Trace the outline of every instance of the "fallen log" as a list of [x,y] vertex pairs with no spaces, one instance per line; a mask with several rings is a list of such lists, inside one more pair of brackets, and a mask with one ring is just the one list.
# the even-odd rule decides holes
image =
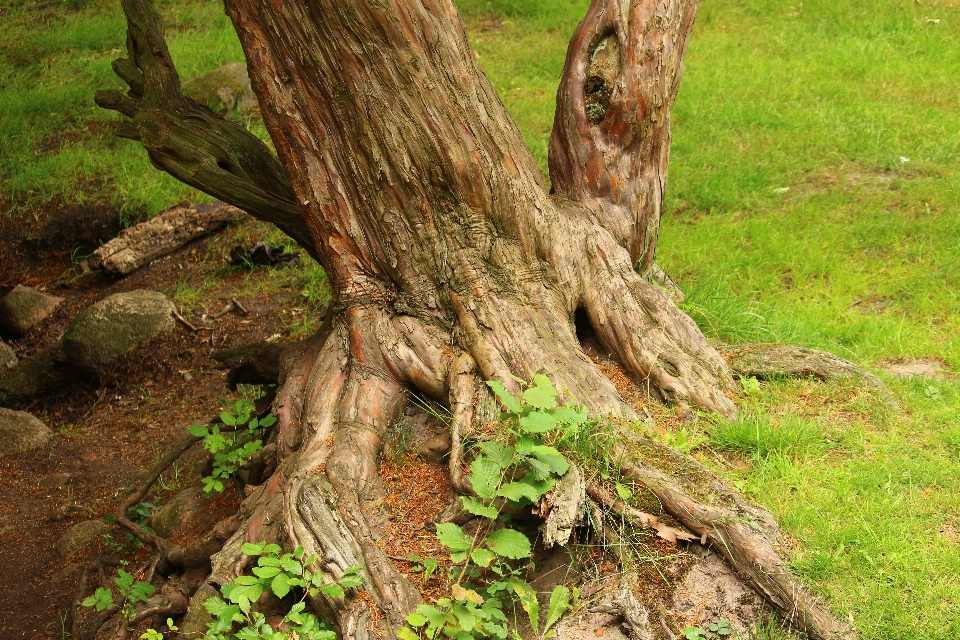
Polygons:
[[212,232],[231,222],[239,220],[243,213],[240,209],[218,201],[195,205],[188,201],[184,201],[162,212],[153,218],[122,231],[120,235],[101,246],[93,254],[89,262],[92,269],[100,268],[118,275],[126,275],[158,258],[168,254],[194,239]]

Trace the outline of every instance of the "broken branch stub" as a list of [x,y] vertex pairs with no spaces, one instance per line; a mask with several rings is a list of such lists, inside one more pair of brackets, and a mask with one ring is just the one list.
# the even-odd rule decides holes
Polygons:
[[192,240],[212,232],[231,222],[236,222],[242,217],[243,211],[230,205],[216,201],[195,206],[190,201],[184,201],[162,212],[153,218],[122,231],[120,235],[98,248],[91,257],[90,264],[92,268],[100,268],[118,275],[126,275],[156,259],[165,256]]

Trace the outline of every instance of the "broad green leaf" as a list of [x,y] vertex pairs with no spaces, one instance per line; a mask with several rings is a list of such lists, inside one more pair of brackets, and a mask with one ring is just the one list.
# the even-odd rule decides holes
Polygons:
[[458,623],[463,630],[468,632],[473,630],[476,624],[477,619],[473,612],[461,603],[455,603],[451,609],[451,611],[456,618]]
[[632,495],[632,491],[627,487],[619,483],[616,483],[615,488],[616,492],[620,499],[624,501],[628,501]]
[[438,566],[438,561],[434,558],[428,558],[423,562],[424,568],[423,581],[425,585],[430,578],[436,570]]
[[118,576],[114,580],[117,585],[121,590],[121,592],[127,592],[132,585],[134,580],[132,575],[122,569],[118,569]]
[[414,627],[420,627],[424,626],[427,622],[427,618],[421,614],[415,612],[408,615],[405,619],[407,623]]
[[428,604],[421,604],[417,606],[416,612],[425,617],[428,621],[431,627],[439,628],[443,626],[445,619],[445,614],[436,607]]
[[516,453],[521,456],[527,456],[531,454],[533,450],[533,448],[540,445],[540,440],[525,436],[518,437],[515,445]]
[[523,484],[529,485],[536,492],[538,499],[544,495],[554,487],[556,482],[555,478],[551,477],[544,479],[539,479],[534,476],[535,475],[531,473],[526,475],[517,482]]
[[499,513],[497,508],[491,505],[487,505],[472,497],[465,496],[460,498],[464,510],[472,514],[482,516],[491,519],[496,519]]
[[189,433],[195,437],[202,438],[208,435],[209,431],[205,425],[197,424],[192,424],[188,429]]
[[509,500],[517,502],[525,498],[533,502],[538,500],[539,496],[535,489],[528,484],[517,482],[512,482],[503,485],[497,490],[496,495],[507,498]]
[[503,640],[507,639],[507,629],[503,626],[489,621],[484,623],[484,629],[493,637]]
[[246,555],[251,557],[258,556],[263,552],[266,543],[244,543],[241,548],[242,552]]
[[[402,627],[396,631],[396,635],[399,640],[418,640],[418,635],[408,627]],[[416,615],[415,613],[410,615]]]
[[551,467],[534,457],[530,457],[526,459],[526,463],[532,475],[539,480],[545,480],[554,476]]
[[493,497],[495,489],[499,483],[501,478],[501,467],[491,459],[481,456],[471,462],[469,479],[473,489],[478,496],[485,499],[489,499]]
[[467,536],[459,526],[453,523],[442,523],[437,526],[437,536],[440,542],[445,546],[454,551],[466,551],[471,547],[472,543],[471,538]]
[[254,585],[259,583],[258,579],[252,576],[238,576],[234,581],[235,584],[239,586],[249,586]]
[[326,585],[320,589],[320,592],[328,596],[336,598],[344,598],[345,592],[339,584],[335,583],[330,584]]
[[489,458],[497,464],[503,469],[507,468],[511,463],[515,453],[514,448],[496,440],[481,443],[479,447],[485,457]]
[[571,402],[555,409],[550,412],[553,417],[566,425],[577,427],[581,426],[587,422],[589,417],[588,411],[585,406],[577,407]]
[[280,558],[280,563],[282,568],[289,573],[300,575],[303,569],[301,563],[291,555],[287,554]]
[[253,573],[257,576],[261,578],[270,578],[275,576],[280,573],[280,569],[277,567],[265,567],[260,566],[252,568]]
[[278,573],[274,578],[271,584],[271,589],[276,596],[282,599],[290,592],[290,581],[288,576],[283,573]]
[[549,378],[543,374],[539,374],[534,377],[534,386],[527,389],[523,393],[523,398],[525,403],[536,408],[547,410],[557,407],[556,397],[557,392]]
[[235,426],[237,423],[236,417],[230,413],[225,411],[221,411],[220,414],[221,421],[226,425]]
[[[279,545],[270,543],[264,546],[261,553],[268,554],[278,554],[283,550]],[[298,551],[296,551],[294,555],[301,555],[303,552],[302,547],[298,547]]]
[[564,585],[560,584],[555,587],[552,592],[549,603],[546,623],[545,624],[545,630],[554,625],[570,607],[570,589]]
[[490,534],[485,543],[490,550],[499,555],[511,559],[519,559],[531,556],[531,545],[529,539],[523,534],[518,531],[506,528],[497,530]]
[[461,551],[451,552],[451,563],[458,564],[464,562],[468,556],[468,551],[466,550]]
[[536,459],[549,466],[552,472],[558,476],[563,476],[569,468],[569,464],[566,460],[555,448],[542,445],[537,445],[532,448],[531,453]]
[[472,550],[471,557],[472,561],[479,566],[487,568],[497,555],[486,549],[480,548]]
[[528,415],[522,416],[519,420],[520,427],[527,433],[543,433],[555,429],[557,425],[556,419],[549,414],[541,411],[531,411]]
[[521,606],[527,613],[535,634],[538,634],[539,610],[539,606],[536,595],[536,592],[533,587],[524,581],[517,578],[510,578],[510,584],[520,601]]
[[520,413],[522,406],[505,388],[502,382],[493,380],[486,383],[507,410],[513,413]]

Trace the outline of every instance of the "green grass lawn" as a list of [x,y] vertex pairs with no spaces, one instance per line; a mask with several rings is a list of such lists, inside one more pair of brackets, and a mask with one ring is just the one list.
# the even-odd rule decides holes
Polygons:
[[[700,9],[674,114],[674,144],[658,260],[689,294],[685,306],[709,335],[731,342],[780,340],[829,350],[869,368],[894,359],[938,358],[950,372],[960,370],[960,6],[955,0],[874,0],[783,2],[768,0],[705,0]],[[951,372],[936,380],[899,381],[875,368],[905,407],[898,417],[858,385],[793,381],[769,382],[751,397],[738,423],[700,422],[712,441],[706,452],[743,490],[776,513],[795,545],[792,566],[868,639],[954,639],[960,632],[960,386]],[[0,203],[7,214],[27,214],[44,201],[106,200],[152,213],[195,193],[152,169],[138,145],[113,139],[104,125],[113,118],[92,106],[93,89],[121,87],[108,66],[123,45],[123,24],[115,5],[97,0],[33,10],[3,3],[0,37]],[[570,0],[461,0],[478,57],[544,171],[557,82],[569,37],[587,4]],[[163,2],[173,53],[184,78],[241,58],[240,48],[217,2]]]

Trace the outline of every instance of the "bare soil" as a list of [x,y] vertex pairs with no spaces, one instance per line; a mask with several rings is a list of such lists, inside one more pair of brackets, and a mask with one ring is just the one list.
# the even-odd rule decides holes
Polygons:
[[[60,209],[53,206],[33,220],[0,218],[0,289],[26,284],[66,298],[53,314],[21,340],[8,340],[21,360],[56,340],[76,313],[107,295],[137,289],[156,289],[172,297],[181,279],[207,283],[200,297],[191,301],[192,313],[185,313],[196,332],[179,323],[176,329],[128,353],[96,380],[70,377],[54,392],[13,408],[37,415],[57,434],[49,446],[20,455],[0,457],[0,596],[0,635],[5,638],[65,638],[81,565],[101,551],[136,563],[138,552],[120,528],[70,558],[59,557],[53,545],[73,524],[110,515],[143,474],[182,436],[189,424],[208,421],[218,413],[222,399],[239,397],[225,388],[225,371],[215,370],[211,351],[258,342],[277,335],[284,341],[292,341],[277,309],[300,306],[297,292],[274,289],[268,299],[243,296],[269,275],[264,267],[253,271],[228,269],[225,262],[231,247],[268,232],[267,226],[249,220],[215,235],[197,239],[173,253],[119,280],[97,274],[83,275],[77,259],[119,231],[117,210],[101,205]],[[203,452],[196,446],[161,482],[148,499],[158,505],[197,479]],[[241,495],[230,486],[216,510],[235,511]],[[249,313],[245,316],[235,310],[215,318],[236,297]]]

